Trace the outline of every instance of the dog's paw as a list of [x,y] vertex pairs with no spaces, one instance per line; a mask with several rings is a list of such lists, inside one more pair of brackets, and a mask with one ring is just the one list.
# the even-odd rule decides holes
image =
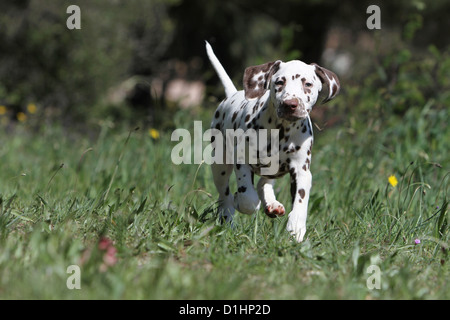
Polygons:
[[239,193],[235,193],[234,196],[234,205],[235,209],[244,214],[252,214],[259,210],[260,206],[260,201],[255,191],[252,193],[245,194]]
[[283,205],[280,202],[276,201],[275,202],[268,204],[265,207],[265,214],[271,218],[274,218],[283,216],[285,213],[285,209]]
[[304,224],[293,223],[290,219],[287,224],[286,229],[294,238],[297,242],[302,242],[304,238],[304,236],[306,232],[306,225]]
[[233,225],[233,218],[235,210],[234,207],[226,206],[222,206],[221,204],[218,209],[218,214],[221,224],[228,224],[226,223]]

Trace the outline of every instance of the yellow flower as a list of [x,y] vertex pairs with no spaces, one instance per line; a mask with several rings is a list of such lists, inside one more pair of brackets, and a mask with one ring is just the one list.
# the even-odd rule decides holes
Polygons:
[[152,138],[156,140],[157,139],[159,139],[160,135],[159,131],[155,129],[151,128],[150,130],[149,128],[149,134]]
[[0,106],[0,115],[5,115],[7,111],[7,108],[5,106],[1,105]]
[[389,183],[394,187],[398,184],[398,181],[396,177],[394,176],[396,175],[391,175],[388,179]]
[[28,113],[32,114],[36,113],[37,109],[37,107],[34,103],[30,103],[27,105],[27,109]]
[[18,121],[23,122],[25,122],[27,118],[27,115],[26,114],[22,112],[18,112],[16,116]]

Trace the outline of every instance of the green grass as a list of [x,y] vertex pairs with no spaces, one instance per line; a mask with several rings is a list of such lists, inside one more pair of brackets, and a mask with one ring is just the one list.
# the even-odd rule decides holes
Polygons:
[[[22,124],[11,131],[1,130],[0,169],[0,299],[9,299],[270,299],[450,299],[448,208],[450,131],[447,110],[409,109],[403,118],[393,117],[368,121],[364,117],[353,116],[340,125],[316,133],[312,162],[313,184],[305,241],[299,244],[291,240],[285,229],[287,217],[269,219],[261,211],[252,216],[237,214],[235,230],[220,225],[214,216],[217,196],[208,165],[173,165],[170,159],[171,148],[176,144],[170,141],[170,132],[162,132],[159,139],[153,140],[146,130],[113,129],[103,122],[98,133],[83,134],[57,127],[47,127],[32,131]],[[103,259],[105,252],[97,248],[100,237],[111,238],[117,251],[118,262],[105,268]],[[79,265],[81,272],[81,290],[69,290],[66,285],[69,275],[66,270],[69,265]],[[369,265],[377,265],[381,271],[381,288],[371,290],[366,286]],[[286,176],[275,185],[278,198],[290,208],[289,180]],[[186,116],[179,125],[192,130],[193,119]],[[395,175],[399,182],[395,188],[388,183],[389,175]]]

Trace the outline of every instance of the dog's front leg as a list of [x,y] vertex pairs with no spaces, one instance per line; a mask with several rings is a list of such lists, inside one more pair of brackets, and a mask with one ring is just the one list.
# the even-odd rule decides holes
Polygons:
[[258,183],[257,188],[258,195],[262,202],[265,212],[269,217],[274,218],[278,216],[283,216],[285,213],[285,209],[283,205],[279,202],[276,199],[274,191],[274,185],[275,179],[269,179],[265,177],[261,177]]
[[309,170],[309,158],[307,158],[308,163],[302,166],[298,164],[291,166],[290,171],[291,184],[292,210],[289,214],[289,217],[287,225],[287,229],[295,238],[299,242],[303,241],[304,236],[306,232],[306,224],[308,203],[312,181],[312,176]]
[[247,214],[252,214],[259,209],[260,205],[260,201],[257,193],[254,187],[253,180],[253,173],[250,166],[246,164],[235,164],[234,167],[235,172],[237,181],[238,189],[234,196],[234,207],[242,213]]

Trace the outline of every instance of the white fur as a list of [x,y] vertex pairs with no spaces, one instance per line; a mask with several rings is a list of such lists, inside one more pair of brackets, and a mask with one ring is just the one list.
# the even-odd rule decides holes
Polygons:
[[215,55],[211,46],[206,40],[206,50],[209,58],[219,77],[225,89],[226,96],[229,97],[234,94],[237,90],[232,81],[224,69],[222,65]]

